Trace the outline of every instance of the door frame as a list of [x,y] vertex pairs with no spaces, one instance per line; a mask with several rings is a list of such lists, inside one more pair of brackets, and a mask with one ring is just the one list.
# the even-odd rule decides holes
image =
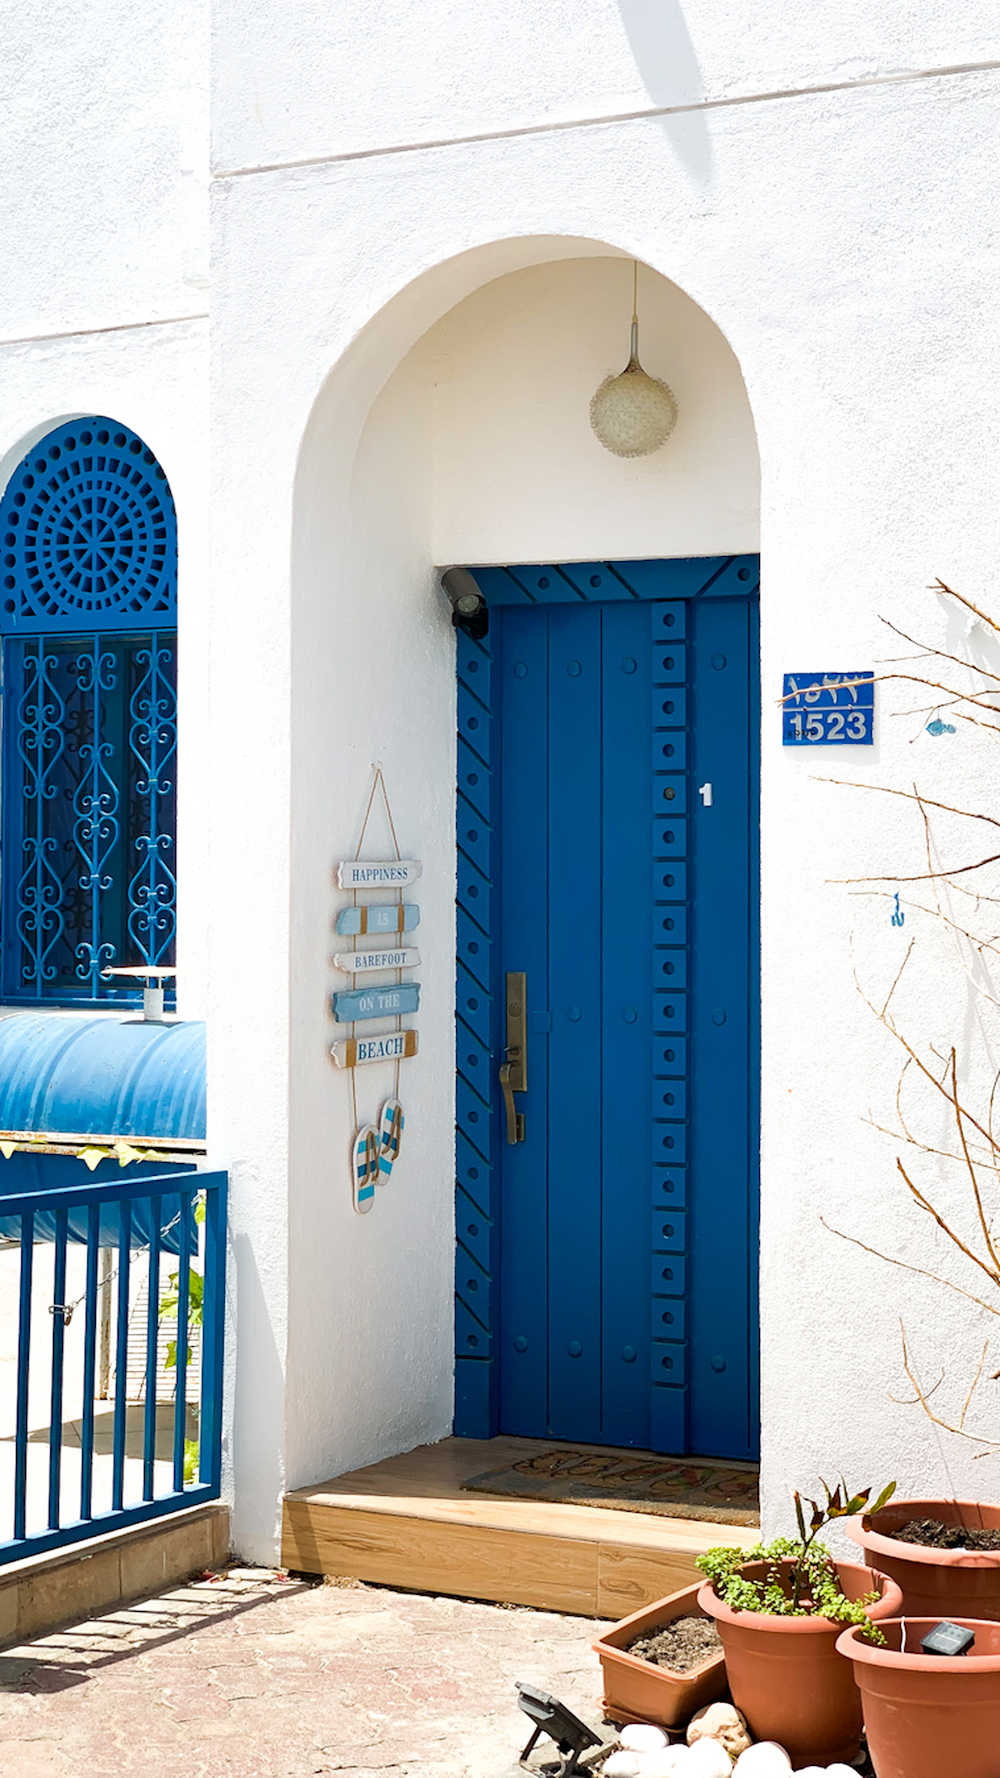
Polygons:
[[[499,1250],[501,1107],[497,1073],[501,1004],[496,938],[499,837],[492,649],[489,633],[477,638],[457,629],[457,844],[455,1436],[487,1439],[499,1432]],[[758,555],[472,568],[487,606],[693,599],[706,596],[755,599],[760,588]],[[752,1154],[759,1157],[759,872],[751,877],[751,1059],[748,1096]],[[751,1390],[759,1397],[757,1241],[750,1257]],[[749,1221],[755,1235],[759,1217],[759,1166],[751,1167]],[[751,731],[752,788],[759,806],[759,745]]]

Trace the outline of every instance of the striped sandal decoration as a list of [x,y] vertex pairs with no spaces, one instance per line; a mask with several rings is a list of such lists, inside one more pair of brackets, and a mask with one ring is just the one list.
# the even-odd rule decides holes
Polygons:
[[353,1147],[354,1209],[360,1214],[367,1214],[374,1204],[375,1186],[379,1176],[379,1137],[373,1126],[366,1126],[357,1133]]
[[386,1101],[382,1108],[380,1117],[378,1162],[380,1182],[385,1183],[389,1180],[394,1163],[398,1158],[402,1133],[405,1121],[403,1110],[398,1099],[393,1098]]

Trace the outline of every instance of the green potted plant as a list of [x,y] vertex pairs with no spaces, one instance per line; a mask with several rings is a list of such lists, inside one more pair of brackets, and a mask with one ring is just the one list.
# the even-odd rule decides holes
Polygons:
[[[850,1626],[874,1643],[881,1639],[876,1620],[897,1614],[903,1597],[896,1582],[861,1564],[835,1561],[818,1534],[830,1522],[860,1513],[868,1504],[870,1488],[850,1497],[844,1483],[832,1490],[823,1482],[824,1502],[806,1501],[812,1511],[807,1524],[804,1501],[794,1492],[799,1540],[780,1539],[747,1551],[716,1547],[697,1559],[707,1577],[698,1594],[698,1605],[715,1620],[722,1640],[731,1695],[756,1739],[778,1741],[790,1755],[794,1767],[850,1762],[858,1756],[862,1723],[861,1699],[850,1664],[837,1651],[837,1637]],[[881,1508],[894,1492],[894,1482],[883,1489],[873,1510]]]

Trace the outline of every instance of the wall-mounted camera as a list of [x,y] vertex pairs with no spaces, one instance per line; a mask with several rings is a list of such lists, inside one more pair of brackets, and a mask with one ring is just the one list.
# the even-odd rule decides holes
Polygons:
[[472,573],[464,567],[451,567],[442,574],[442,586],[452,606],[452,625],[476,640],[482,639],[487,634],[489,626],[489,608]]

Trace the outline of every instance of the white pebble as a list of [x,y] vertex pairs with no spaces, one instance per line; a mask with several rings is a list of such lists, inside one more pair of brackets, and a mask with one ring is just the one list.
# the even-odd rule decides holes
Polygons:
[[733,1768],[730,1756],[722,1746],[711,1738],[706,1737],[699,1740],[690,1747],[688,1760],[683,1769],[685,1778],[730,1778]]
[[858,1774],[857,1769],[842,1763],[836,1763],[826,1768],[826,1778],[858,1778]]
[[775,1742],[758,1742],[741,1754],[733,1771],[740,1778],[783,1778],[791,1769],[791,1760],[785,1749]]
[[604,1778],[640,1778],[641,1766],[641,1755],[629,1749],[613,1752],[607,1759],[603,1768]]
[[651,1752],[666,1748],[668,1744],[668,1737],[662,1729],[650,1724],[630,1724],[623,1728],[619,1737],[621,1748],[629,1751],[640,1752]]
[[[810,1766],[806,1768],[800,1768],[796,1774],[796,1778],[827,1778],[827,1769],[816,1766]],[[851,1778],[857,1778],[857,1774],[853,1773]]]
[[689,1749],[682,1745],[674,1745],[658,1751],[641,1755],[641,1767],[640,1778],[685,1778],[689,1774],[694,1778],[694,1774],[689,1762]]

